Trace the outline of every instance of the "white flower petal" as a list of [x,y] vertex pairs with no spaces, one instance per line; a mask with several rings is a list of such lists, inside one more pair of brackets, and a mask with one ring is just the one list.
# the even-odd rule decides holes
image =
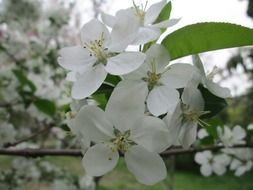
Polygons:
[[200,91],[194,86],[193,86],[189,83],[184,89],[182,95],[182,102],[185,104],[190,106],[190,109],[197,111],[202,111],[204,108],[204,100],[202,96]]
[[253,124],[249,124],[247,128],[249,130],[253,130]]
[[241,140],[245,138],[246,137],[246,133],[245,129],[244,129],[240,126],[238,125],[234,127],[232,131],[233,137],[237,140]]
[[160,37],[161,32],[159,28],[149,27],[140,27],[137,34],[136,35],[135,39],[133,40],[131,44],[134,45],[138,45],[143,44],[156,40]]
[[229,89],[229,88],[219,86],[219,85],[210,80],[205,80],[205,84],[209,91],[215,95],[222,98],[227,98],[232,97],[231,93]]
[[132,72],[128,74],[121,76],[125,79],[130,80],[142,80],[142,78],[147,77],[147,73],[149,69],[147,64],[146,63],[145,61],[139,68]]
[[169,70],[165,73],[162,76],[161,80],[163,84],[167,84],[166,85],[171,87],[172,88],[182,88],[186,86],[189,80],[191,80],[190,76],[194,73],[196,72],[196,67],[195,69],[192,65],[188,64],[177,63],[169,66]]
[[149,116],[144,116],[137,120],[136,124],[135,122],[135,127],[131,129],[131,133],[130,137],[133,141],[142,146],[146,149],[152,152],[155,152],[159,153],[165,150],[169,146],[168,139],[168,131],[164,122],[158,118]]
[[91,42],[93,42],[96,40],[100,40],[103,36],[104,40],[104,44],[107,45],[110,39],[110,37],[109,39],[110,34],[108,30],[105,25],[98,20],[97,19],[93,19],[87,23],[82,27],[80,35],[81,35],[81,41],[83,46],[85,46]]
[[124,131],[129,129],[134,126],[133,125],[136,119],[143,115],[145,110],[145,104],[144,104],[148,91],[147,86],[145,82],[135,81],[130,81],[124,80],[126,81],[121,81],[115,88],[111,95],[106,107],[106,111],[107,118],[110,118],[114,125],[115,126],[122,131]]
[[[82,148],[86,149],[85,152],[90,145],[91,142],[90,139],[84,129],[84,124],[82,122],[78,122],[81,120],[74,118],[76,119],[71,119],[68,123],[68,125],[70,128],[73,134],[77,137],[79,141],[81,141]],[[101,139],[100,136],[99,139]]]
[[147,56],[143,53],[139,52],[125,52],[116,56],[109,58],[105,68],[107,72],[113,75],[121,75],[129,73],[137,69],[143,64],[146,57]]
[[71,71],[72,72],[68,72],[66,76],[66,80],[71,82],[75,82],[76,80],[76,78],[78,74],[77,72]]
[[166,113],[175,109],[176,106],[179,101],[179,93],[177,90],[170,88],[166,86],[158,86],[151,90],[147,98],[147,106],[151,114],[155,115],[153,116],[158,116]]
[[225,166],[226,166],[230,163],[231,159],[231,157],[226,154],[218,154],[220,155],[216,155],[213,160],[214,160],[214,163],[217,163],[219,166],[219,164]]
[[101,14],[101,18],[103,22],[104,23],[108,26],[112,28],[116,22],[116,17],[113,16],[105,13],[104,12],[100,12]]
[[199,71],[202,76],[202,77],[206,77],[206,76],[203,64],[199,56],[200,55],[193,55],[192,57],[193,63],[199,70]]
[[132,174],[133,172],[133,174],[140,183],[142,183],[146,185],[153,185],[158,182],[162,180],[166,177],[167,174],[166,167],[162,159],[158,154],[147,151],[147,150],[140,146],[136,145],[137,146],[132,146],[125,154],[125,159],[127,167]]
[[164,119],[165,122],[168,128],[169,132],[168,141],[169,139],[169,144],[176,144],[178,140],[180,129],[181,131],[182,123],[182,116],[181,103],[179,102],[176,107],[173,113],[172,114],[168,113],[167,114]]
[[248,171],[252,168],[253,164],[252,160],[251,160],[247,161],[247,162],[245,166],[247,171]]
[[110,121],[106,118],[104,111],[99,108],[95,106],[86,105],[88,106],[83,106],[76,116],[73,120],[73,127],[74,127],[81,133],[83,133],[83,137],[84,136],[95,142],[104,142],[108,140],[113,137],[113,126]]
[[101,144],[97,144],[88,149],[83,158],[82,163],[84,167],[87,174],[91,176],[101,176],[112,170],[116,165],[118,161],[119,157],[119,156],[118,152],[114,151],[113,152],[109,146],[110,145]]
[[91,95],[101,86],[107,75],[107,73],[105,70],[103,65],[101,64],[95,66],[83,73],[78,76],[77,75],[77,79],[72,88],[72,90],[71,94],[74,99],[83,99]]
[[186,122],[181,128],[179,136],[179,141],[182,146],[186,149],[187,149],[195,142],[197,134],[197,123],[195,122]]
[[177,24],[181,19],[169,19],[165,20],[161,22],[151,25],[151,27],[164,28],[172,27],[173,26]]
[[212,168],[215,174],[216,174],[220,176],[224,174],[225,174],[226,170],[226,167],[223,165],[214,163],[212,166]]
[[207,164],[209,163],[209,159],[212,158],[212,154],[211,151],[203,151],[205,152],[200,152],[196,153],[194,159],[196,163],[197,161],[197,163],[202,165]]
[[131,44],[136,37],[139,27],[139,21],[137,17],[135,15],[132,9],[125,9],[127,10],[122,10],[117,13],[116,16],[117,20],[112,29],[111,36],[111,42],[109,48],[110,51],[116,52],[120,52],[126,48],[127,46]]
[[155,64],[157,74],[158,73],[162,73],[165,69],[165,68],[169,63],[170,58],[169,57],[168,52],[164,46],[163,45],[155,44],[154,43],[146,52],[146,61],[145,61],[147,65],[148,65],[150,69],[148,70],[152,71],[152,64]]
[[144,25],[146,25],[154,23],[161,12],[163,8],[166,4],[167,3],[166,0],[161,0],[163,1],[154,4],[150,6],[148,10],[146,11],[144,19]]
[[212,173],[212,169],[210,165],[209,164],[205,164],[201,166],[200,170],[202,175],[206,177],[210,176]]
[[204,138],[209,136],[209,135],[206,129],[205,128],[201,128],[198,132],[197,136],[198,136],[199,139],[204,139]]
[[64,68],[68,70],[75,71],[85,70],[88,66],[89,68],[91,64],[95,63],[96,59],[94,57],[90,56],[90,53],[85,49],[80,46],[71,46],[73,47],[68,47],[62,48],[59,52],[60,57],[58,59],[58,63]]
[[236,176],[238,177],[242,175],[247,171],[245,166],[241,166],[237,168],[235,172],[235,176]]
[[242,162],[237,159],[233,159],[231,162],[230,166],[230,170],[235,170],[242,165]]

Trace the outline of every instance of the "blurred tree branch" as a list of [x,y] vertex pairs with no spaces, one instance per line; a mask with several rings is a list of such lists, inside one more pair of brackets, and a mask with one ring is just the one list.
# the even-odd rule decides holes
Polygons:
[[26,142],[35,138],[40,135],[44,134],[50,131],[51,128],[55,126],[56,125],[49,123],[51,124],[49,124],[44,128],[29,136],[19,140],[13,143],[8,143],[4,145],[4,148],[7,148],[15,146],[24,142]]
[[[0,149],[0,155],[18,156],[31,157],[35,157],[54,156],[62,156],[81,157],[82,155],[82,151],[78,149],[10,149],[2,148],[4,149]],[[215,146],[211,146],[200,148],[193,148],[185,149],[176,147],[168,149],[160,154],[162,157],[166,157],[174,155],[189,154],[193,154],[197,152],[201,152],[207,150],[211,150],[213,151],[222,149],[227,147],[221,145],[217,145]],[[235,145],[229,148],[253,148],[253,144],[248,144],[244,145]]]

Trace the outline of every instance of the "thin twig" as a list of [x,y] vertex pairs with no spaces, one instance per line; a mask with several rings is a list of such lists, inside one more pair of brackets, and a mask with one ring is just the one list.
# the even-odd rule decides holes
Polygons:
[[[18,156],[33,157],[53,156],[64,156],[79,157],[83,156],[81,150],[77,149],[0,149],[0,155]],[[203,148],[192,148],[188,149],[178,148],[172,148],[167,150],[160,154],[163,157],[167,157],[172,155],[191,154],[207,150],[214,150],[212,151],[219,150],[226,147],[219,145],[217,146],[211,146]],[[253,145],[236,145],[232,147],[229,148],[253,148]]]
[[49,124],[48,126],[43,129],[42,129],[31,135],[15,142],[13,143],[8,143],[4,145],[4,148],[8,148],[10,147],[17,146],[17,145],[22,143],[25,142],[26,142],[33,139],[38,136],[43,134],[47,132],[54,126],[53,124]]

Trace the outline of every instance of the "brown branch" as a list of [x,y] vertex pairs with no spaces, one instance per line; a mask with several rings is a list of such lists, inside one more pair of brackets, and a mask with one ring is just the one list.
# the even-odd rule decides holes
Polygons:
[[[222,145],[217,145],[213,146],[209,146],[201,148],[191,148],[187,149],[179,148],[172,148],[165,151],[160,154],[162,157],[166,157],[174,155],[189,154],[191,154],[208,150],[212,151],[216,151],[228,147],[226,147]],[[239,145],[235,145],[228,148],[253,148],[253,144],[247,144],[249,145],[241,144]]]
[[54,126],[53,124],[49,124],[48,126],[43,129],[42,129],[31,135],[15,142],[13,143],[8,143],[4,145],[4,148],[7,148],[15,146],[21,143],[26,142],[33,139],[38,136],[43,134],[47,132]]
[[[53,156],[64,156],[79,157],[83,156],[81,150],[75,149],[0,149],[0,155],[18,156],[33,157]],[[214,151],[219,150],[226,147],[222,146],[218,145],[219,146],[211,146],[203,148],[192,148],[188,149],[178,148],[172,148],[167,150],[160,154],[162,157],[166,157],[174,155],[189,154],[191,154],[207,150],[212,150]],[[253,147],[253,145],[236,145],[232,147],[230,148],[248,148]]]

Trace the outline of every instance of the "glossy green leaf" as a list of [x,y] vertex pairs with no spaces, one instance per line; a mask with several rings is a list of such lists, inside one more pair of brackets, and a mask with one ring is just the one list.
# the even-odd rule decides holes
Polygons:
[[182,57],[194,54],[215,50],[229,48],[245,46],[253,45],[253,29],[234,24],[226,23],[217,23],[211,22],[209,23],[200,23],[189,25],[177,30],[170,34],[165,37],[162,43],[167,49],[172,60]]
[[56,107],[54,103],[54,102],[51,101],[47,99],[38,98],[37,97],[35,101],[34,99],[34,103],[33,101],[34,105],[38,108],[37,109],[46,114],[50,116],[54,116],[54,115],[56,112]]

